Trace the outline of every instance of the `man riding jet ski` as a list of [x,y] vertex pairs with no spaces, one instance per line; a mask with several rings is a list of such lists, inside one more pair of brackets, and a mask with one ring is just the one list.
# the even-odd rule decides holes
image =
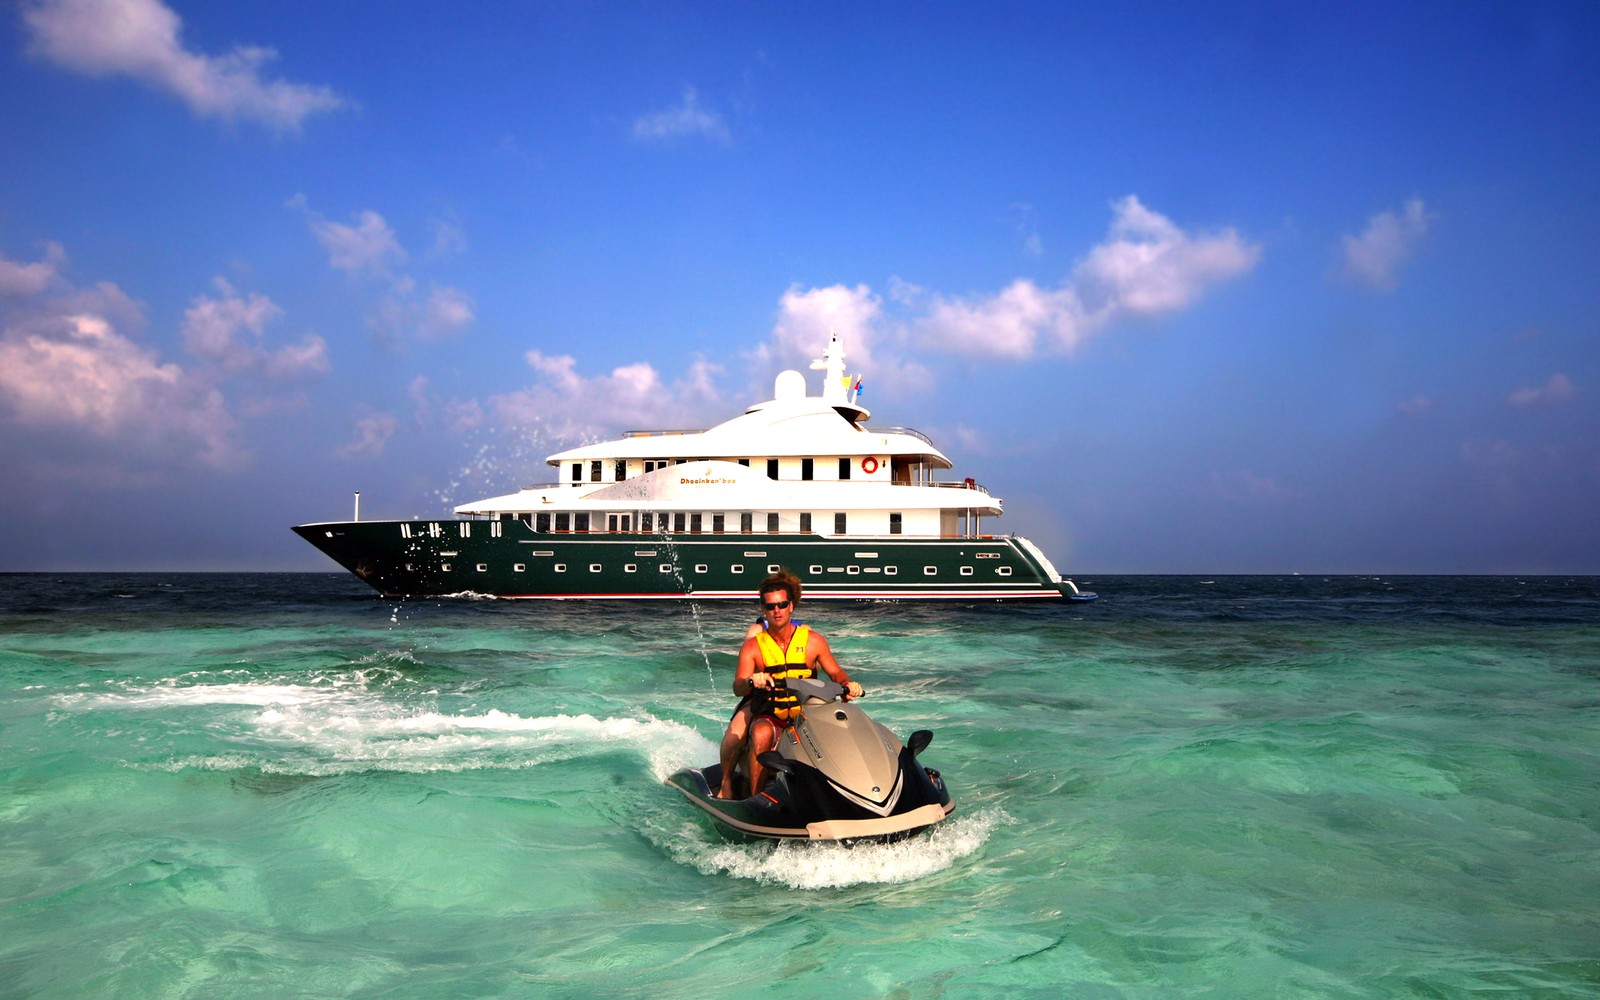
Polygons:
[[[667,780],[724,826],[749,835],[778,838],[847,839],[903,836],[942,820],[955,809],[937,771],[921,767],[915,758],[933,739],[930,731],[913,732],[906,745],[848,700],[865,692],[840,669],[822,636],[791,620],[799,598],[800,581],[781,571],[759,588],[767,627],[750,635],[741,651],[733,692],[743,696],[725,735],[719,764],[682,770]],[[816,678],[819,666],[832,680]]]

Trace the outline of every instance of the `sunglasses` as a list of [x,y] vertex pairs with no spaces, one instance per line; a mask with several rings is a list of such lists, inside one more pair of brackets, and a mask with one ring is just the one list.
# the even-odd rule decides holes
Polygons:
[[762,607],[767,611],[786,609],[792,604],[788,599],[780,602],[763,602]]

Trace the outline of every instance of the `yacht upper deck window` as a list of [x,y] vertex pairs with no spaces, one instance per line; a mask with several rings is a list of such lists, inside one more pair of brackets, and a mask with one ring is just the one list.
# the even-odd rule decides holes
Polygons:
[[775,458],[767,459],[767,472],[768,478],[775,480],[779,480],[779,461]]
[[801,479],[805,481],[811,481],[814,477],[814,459],[808,457],[801,460]]
[[847,457],[841,457],[838,461],[838,478],[841,480],[849,480],[851,477],[851,460]]

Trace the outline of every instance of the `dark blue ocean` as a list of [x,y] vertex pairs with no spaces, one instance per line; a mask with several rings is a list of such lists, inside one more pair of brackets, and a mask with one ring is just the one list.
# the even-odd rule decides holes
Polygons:
[[869,691],[864,706],[897,731],[934,730],[924,761],[942,770],[959,806],[953,819],[925,836],[889,846],[778,845],[727,841],[662,780],[680,766],[712,761],[749,606],[380,600],[347,575],[0,575],[0,997],[970,997],[1600,997],[1600,579],[1499,577],[1099,577],[1078,581],[1103,596],[1091,605],[942,607],[812,602],[800,610]]

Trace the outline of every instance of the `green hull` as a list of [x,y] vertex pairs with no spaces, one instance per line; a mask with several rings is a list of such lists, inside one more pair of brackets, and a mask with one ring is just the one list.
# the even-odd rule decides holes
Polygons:
[[377,591],[390,597],[480,594],[506,598],[577,599],[749,599],[760,581],[782,565],[803,578],[807,598],[988,600],[1059,599],[1072,584],[1053,577],[1017,538],[1005,536],[973,538],[830,538],[816,535],[740,534],[538,533],[521,520],[334,521],[296,526],[295,531]]

